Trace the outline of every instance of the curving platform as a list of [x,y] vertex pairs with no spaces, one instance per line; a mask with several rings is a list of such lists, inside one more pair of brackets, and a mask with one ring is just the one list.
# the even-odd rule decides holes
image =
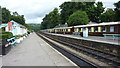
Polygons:
[[62,55],[53,48],[41,38],[40,37],[35,34],[37,33],[32,33],[34,34],[30,34],[29,37],[28,37],[21,43],[16,45],[7,55],[3,56],[3,66],[76,66],[76,64],[75,64],[64,56]]

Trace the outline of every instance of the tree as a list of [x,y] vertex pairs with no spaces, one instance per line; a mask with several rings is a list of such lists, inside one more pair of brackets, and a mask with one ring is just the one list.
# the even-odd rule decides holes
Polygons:
[[16,12],[13,12],[13,16],[18,16],[20,15]]
[[94,22],[99,23],[101,22],[100,17],[104,10],[103,3],[102,2],[98,2],[96,3],[94,4],[96,5],[92,5],[88,7],[86,11],[89,17],[90,21]]
[[71,15],[70,16],[67,22],[68,22],[68,25],[71,26],[81,25],[85,25],[88,24],[89,20],[87,13],[84,11],[79,11],[79,10],[75,12]]
[[98,3],[92,2],[64,2],[61,6],[60,4],[61,13],[60,17],[61,15],[61,21],[63,25],[68,19],[70,15],[79,10],[84,11],[86,12],[90,20],[90,21],[97,22],[99,22],[97,23],[101,22],[100,18],[102,12],[103,14],[104,8],[103,7],[103,3],[101,2],[96,2]]
[[86,8],[86,13],[87,13],[90,20],[91,21],[96,21],[94,19],[96,15],[96,14],[94,13],[98,11],[95,11],[96,6],[94,4],[87,7],[89,8]]
[[102,17],[100,17],[102,22],[110,22],[115,21],[115,11],[112,9],[107,9],[109,10],[105,10],[107,11],[100,16]]
[[[85,11],[87,7],[91,5],[92,4],[94,5],[94,2],[91,2],[91,4],[90,3],[82,2],[64,2],[64,3],[60,5],[61,13],[60,17],[61,15],[61,21],[63,25],[67,20],[68,20],[69,16],[78,10],[80,10]],[[86,7],[86,5],[87,5],[87,6]]]
[[31,31],[33,30],[36,31],[40,31],[40,24],[27,24],[27,26],[26,26],[30,32]]
[[2,8],[2,23],[6,23],[10,21],[10,19],[11,15],[9,10],[5,8]]
[[41,24],[41,29],[53,28],[57,25],[60,24],[60,14],[58,13],[58,9],[56,7],[53,11],[48,14],[43,18],[43,22]]
[[17,16],[11,15],[11,20],[13,20],[19,23],[20,24],[25,25],[25,19],[23,15],[19,16],[21,15]]
[[2,22],[2,9],[0,5],[0,25]]
[[115,7],[116,15],[116,21],[120,21],[120,1],[116,3],[114,3],[114,4],[116,8]]
[[100,17],[104,10],[103,5],[103,3],[101,2],[97,2],[96,4],[97,8],[96,6],[94,13],[95,11],[93,21],[94,22],[100,23],[101,22]]

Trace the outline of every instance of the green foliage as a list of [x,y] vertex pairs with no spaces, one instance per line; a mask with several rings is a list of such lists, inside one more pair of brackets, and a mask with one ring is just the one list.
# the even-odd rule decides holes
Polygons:
[[10,21],[10,19],[11,15],[9,10],[5,8],[2,8],[2,23],[6,23]]
[[3,15],[2,16],[2,20],[1,18],[1,16],[0,17],[0,21],[1,19],[3,24],[4,23],[7,23],[11,20],[13,20],[19,23],[20,24],[25,25],[25,20],[24,15],[20,15],[16,12],[13,12],[13,15],[11,15],[9,10],[5,8],[1,8],[3,9],[1,10],[0,11],[1,12],[3,13],[1,14],[0,15]]
[[61,6],[60,4],[61,13],[60,17],[61,15],[61,21],[63,25],[67,20],[68,20],[69,16],[78,10],[80,10],[85,11],[88,6],[92,4],[94,4],[94,2],[89,3],[91,2],[87,3],[88,2],[64,2]]
[[2,22],[2,9],[0,5],[0,25]]
[[89,20],[88,16],[85,11],[79,11],[79,10],[75,12],[71,15],[70,16],[68,20],[69,21],[67,21],[69,26],[82,25],[88,24]]
[[87,14],[90,20],[90,21],[97,22],[101,22],[100,18],[101,12],[102,14],[104,10],[102,2],[96,2],[98,3],[92,2],[64,2],[61,6],[60,4],[61,12],[61,21],[63,25],[67,20],[68,20],[69,16],[78,10],[85,11]]
[[13,34],[10,32],[2,32],[1,37],[2,35],[2,39],[5,39],[13,37]]
[[108,9],[106,12],[101,15],[101,17],[100,17],[102,22],[110,22],[115,21],[115,11],[111,9]]
[[33,26],[29,24],[24,24],[25,27],[30,31],[34,30],[33,29]]
[[36,31],[40,31],[40,27],[41,29],[40,24],[27,24],[28,26],[28,30],[33,31],[33,30]]
[[15,38],[18,39],[22,36],[20,35],[16,35]]
[[98,23],[102,22],[101,21],[100,17],[101,15],[104,11],[103,3],[102,2],[99,2],[95,3],[95,5],[92,5],[88,7],[86,11],[89,17],[90,21]]
[[2,27],[2,32],[5,32],[5,27]]
[[[51,12],[48,14],[43,18],[43,22],[42,22],[40,27],[42,28],[40,29],[44,29],[53,28],[57,25],[59,24],[63,24],[67,22],[69,22],[69,26],[71,25],[75,25],[80,24],[78,25],[82,24],[86,24],[85,22],[89,21],[98,22],[98,23],[101,22],[100,17],[104,10],[102,2],[96,2],[98,3],[92,2],[64,2],[64,3],[60,5],[61,13],[58,13],[58,9],[56,8]],[[85,18],[86,21],[81,22],[75,21],[74,18],[70,17],[74,12],[79,11],[77,10],[84,11],[85,13],[85,17],[84,18],[83,16],[82,14],[81,17],[80,21],[81,19],[84,20],[84,19]],[[77,20],[77,18],[75,18],[76,20]],[[77,15],[75,16],[76,17],[77,17]]]
[[45,29],[52,28],[59,24],[60,24],[60,14],[58,13],[58,9],[56,7],[53,11],[48,14],[43,18],[43,22],[41,24],[41,29]]
[[40,31],[40,24],[35,24],[37,25],[33,26],[33,30],[36,31]]
[[103,7],[103,3],[101,2],[97,2],[96,4],[97,8],[96,6],[94,12],[96,12],[92,14],[94,14],[93,21],[94,22],[100,23],[101,22],[100,17],[102,12],[103,14],[104,8]]
[[26,33],[24,34],[22,35],[25,36],[28,34]]
[[16,16],[12,15],[11,18],[11,20],[13,20],[19,23],[20,24],[25,25],[25,19],[23,15],[19,16],[21,15]]
[[27,24],[26,28],[27,26],[28,30],[32,31],[33,30],[33,26],[29,24]]
[[120,21],[120,1],[114,4],[116,8],[115,7],[116,17],[116,21]]

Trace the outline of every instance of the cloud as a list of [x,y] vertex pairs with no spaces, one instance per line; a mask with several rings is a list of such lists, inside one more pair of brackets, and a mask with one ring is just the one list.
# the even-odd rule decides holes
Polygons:
[[24,15],[26,20],[26,23],[40,23],[41,22],[43,17],[51,11],[56,7],[60,7],[58,6],[63,3],[65,0],[19,0],[21,1],[15,0],[2,0],[0,3],[0,4],[2,7],[6,7],[8,9],[13,12],[16,11],[21,15]]
[[95,1],[107,2],[118,2],[120,0],[97,0]]
[[119,1],[120,0],[96,0],[96,2],[101,1],[99,2],[103,2],[104,7],[107,8],[115,8],[113,4]]
[[32,19],[27,19],[27,21],[25,22],[30,23],[34,23],[38,24],[42,21],[43,17],[40,17]]
[[[13,12],[16,11],[21,15],[24,15],[26,20],[26,23],[41,23],[43,17],[54,9],[54,8],[59,7],[59,4],[60,6],[63,2],[68,1],[72,1],[70,0],[18,0],[20,1],[16,0],[1,0],[0,4],[2,7],[6,7],[8,9]],[[108,4],[109,3],[105,3],[105,6],[110,7],[115,7],[112,5],[113,3],[114,2],[117,2],[118,0],[115,1],[111,0],[104,0],[104,1],[107,2],[107,1],[112,2],[111,4],[110,6],[110,3]],[[102,2],[103,0],[101,0]]]

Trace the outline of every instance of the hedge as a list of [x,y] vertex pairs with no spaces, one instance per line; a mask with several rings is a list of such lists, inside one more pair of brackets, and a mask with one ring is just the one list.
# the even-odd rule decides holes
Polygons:
[[10,32],[2,32],[2,34],[0,34],[0,39],[5,39],[13,37],[13,34]]

